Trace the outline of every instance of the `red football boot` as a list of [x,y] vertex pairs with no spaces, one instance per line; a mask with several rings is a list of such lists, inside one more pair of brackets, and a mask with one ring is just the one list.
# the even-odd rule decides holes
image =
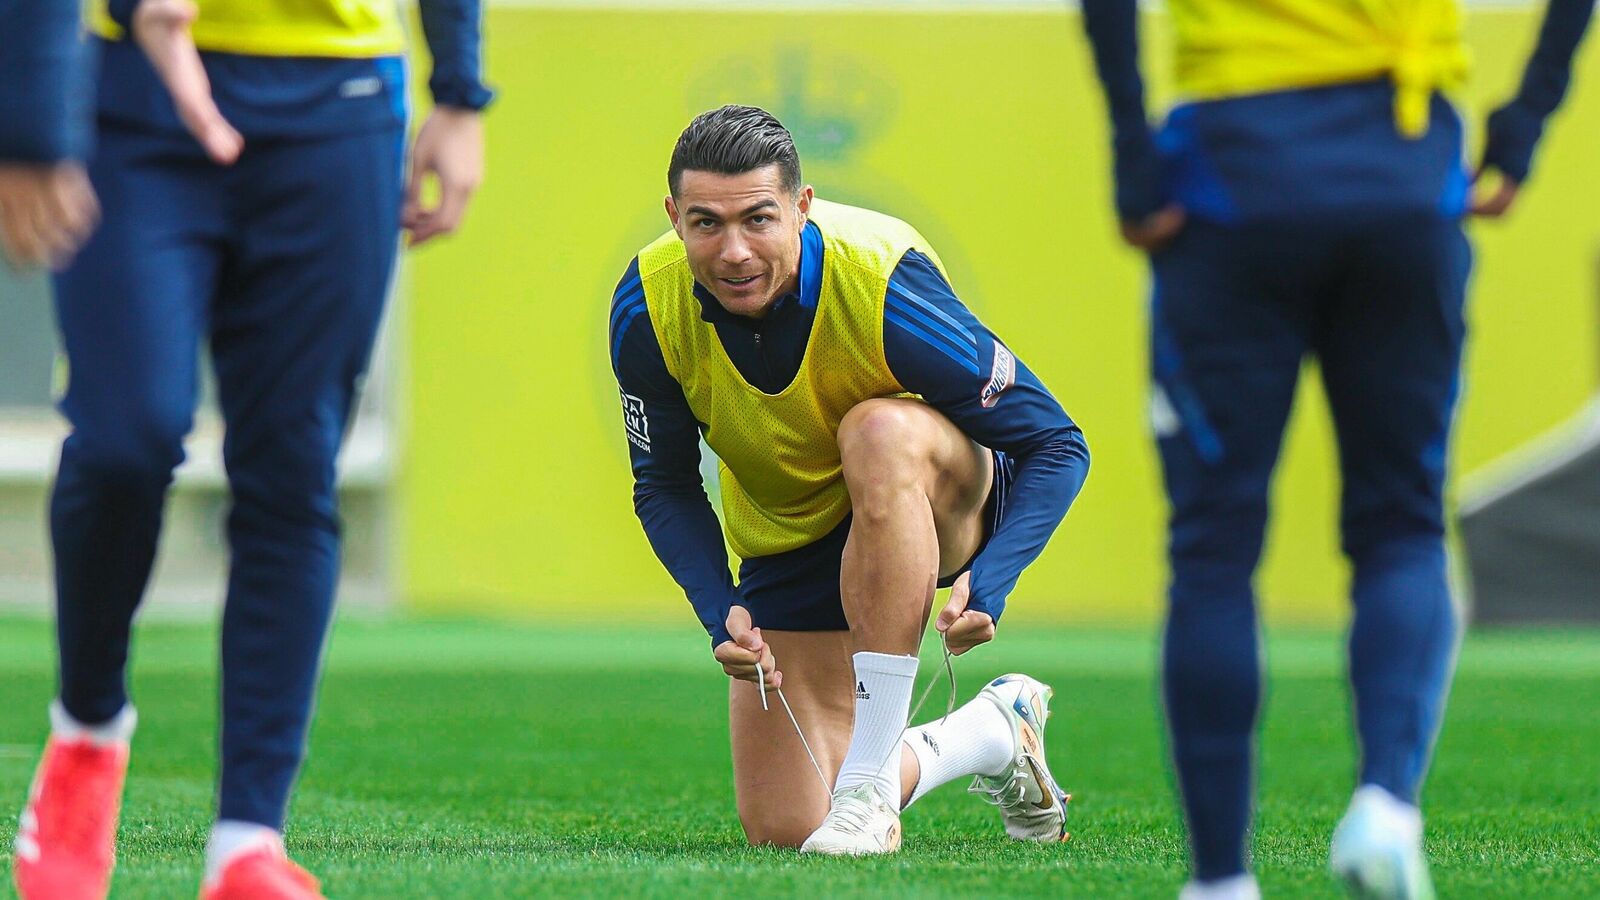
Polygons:
[[14,879],[21,900],[103,900],[108,893],[115,856],[115,835],[130,746],[124,741],[101,743],[82,737],[68,739],[52,735],[47,744],[15,839]]
[[275,841],[240,853],[227,863],[217,877],[202,885],[201,900],[325,900],[317,879],[288,858],[282,846]]

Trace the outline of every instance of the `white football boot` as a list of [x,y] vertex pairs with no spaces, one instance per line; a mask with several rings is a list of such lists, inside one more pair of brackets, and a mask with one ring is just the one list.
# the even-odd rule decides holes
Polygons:
[[1364,785],[1356,791],[1348,809],[1335,831],[1331,842],[1330,867],[1335,875],[1345,882],[1353,896],[1373,900],[1430,900],[1435,896],[1427,862],[1422,850],[1422,823],[1419,811],[1376,785]]
[[1261,894],[1256,880],[1249,873],[1207,882],[1191,881],[1180,891],[1179,900],[1260,900]]
[[1015,741],[1016,753],[1012,766],[999,776],[976,776],[968,790],[999,808],[1008,834],[1014,839],[1041,842],[1066,841],[1066,808],[1071,797],[1059,788],[1048,768],[1044,744],[1044,730],[1053,691],[1051,687],[1023,674],[1007,674],[990,682],[978,695],[994,704],[1010,723]]
[[901,845],[901,827],[898,811],[882,799],[870,783],[856,786],[838,789],[833,793],[829,812],[819,827],[802,844],[799,852],[855,856],[894,853]]

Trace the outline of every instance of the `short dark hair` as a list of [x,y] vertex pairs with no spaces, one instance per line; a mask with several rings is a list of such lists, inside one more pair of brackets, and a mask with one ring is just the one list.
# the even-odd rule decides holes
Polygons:
[[771,113],[757,107],[737,105],[727,105],[698,115],[680,135],[672,154],[668,172],[669,190],[674,197],[678,195],[683,172],[688,170],[707,171],[730,175],[740,174],[774,164],[778,165],[783,187],[796,194],[802,186],[800,162],[791,134]]

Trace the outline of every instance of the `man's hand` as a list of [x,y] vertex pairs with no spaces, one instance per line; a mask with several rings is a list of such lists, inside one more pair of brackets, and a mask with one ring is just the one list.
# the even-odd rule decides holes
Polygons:
[[190,30],[199,10],[190,0],[140,0],[133,13],[132,24],[133,37],[147,57],[171,96],[180,119],[213,161],[221,165],[232,165],[243,150],[243,138],[223,117],[213,98],[209,81]]
[[53,164],[0,163],[0,248],[15,267],[24,269],[46,266],[63,267],[92,232],[99,219],[99,205],[82,166],[71,161]]
[[1121,224],[1121,234],[1128,244],[1148,252],[1155,252],[1161,249],[1179,234],[1186,222],[1186,212],[1181,206],[1171,204],[1139,220],[1124,220]]
[[775,660],[761,636],[759,628],[752,627],[750,615],[746,609],[740,606],[732,606],[724,626],[733,640],[723,642],[714,648],[714,656],[730,677],[758,684],[757,667],[766,673],[764,679],[766,688],[769,692],[781,687],[782,675],[775,667]]
[[973,648],[994,639],[996,628],[994,621],[988,614],[967,609],[970,593],[970,571],[962,574],[953,585],[949,601],[936,618],[935,627],[943,636],[952,655],[958,656]]
[[[411,172],[406,191],[401,225],[410,233],[409,245],[418,246],[436,236],[450,234],[459,227],[470,199],[482,181],[484,169],[483,133],[480,114],[473,110],[449,107],[435,107],[418,133],[411,156]],[[438,181],[438,202],[432,209],[425,208],[422,203],[424,180],[431,175]]]
[[[1501,218],[1511,211],[1514,205],[1520,189],[1520,181],[1500,172],[1498,186],[1492,192],[1479,190],[1475,191],[1471,198],[1469,213],[1472,217],[1493,218]],[[1481,169],[1473,177],[1473,185],[1478,186],[1486,171]]]

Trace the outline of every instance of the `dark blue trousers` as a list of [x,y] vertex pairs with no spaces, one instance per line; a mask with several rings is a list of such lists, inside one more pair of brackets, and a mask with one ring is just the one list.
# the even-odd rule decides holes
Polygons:
[[196,407],[200,342],[209,344],[225,428],[224,457],[233,499],[226,526],[232,561],[222,627],[220,816],[281,828],[289,792],[303,753],[339,566],[340,542],[335,497],[335,459],[373,343],[397,250],[403,147],[399,128],[311,139],[253,139],[233,168],[212,166],[189,137],[102,124],[90,173],[104,208],[104,225],[56,283],[58,320],[71,371],[62,409],[71,422],[49,511],[57,580],[61,699],[74,718],[92,723],[108,720],[125,702],[130,622],[145,590],[162,521],[164,500]]
[[1152,356],[1156,389],[1154,418],[1170,504],[1170,607],[1164,646],[1164,698],[1198,879],[1218,878],[1243,872],[1252,798],[1252,749],[1261,689],[1256,603],[1252,585],[1267,519],[1269,483],[1304,358],[1318,359],[1337,434],[1341,475],[1342,546],[1353,568],[1349,665],[1361,759],[1359,778],[1414,803],[1438,728],[1454,652],[1456,624],[1446,578],[1442,490],[1464,332],[1463,305],[1471,252],[1457,222],[1422,213],[1344,222],[1312,221],[1229,227],[1192,221],[1173,244],[1153,257]]

